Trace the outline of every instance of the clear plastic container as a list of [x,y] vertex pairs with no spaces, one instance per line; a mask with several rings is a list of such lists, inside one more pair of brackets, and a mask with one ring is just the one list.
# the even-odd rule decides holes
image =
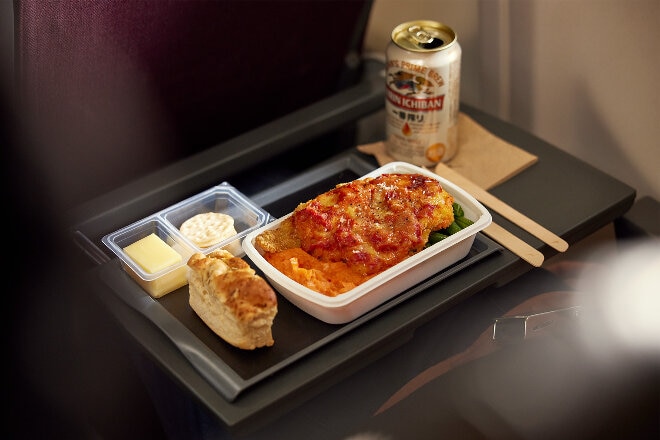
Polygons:
[[[197,252],[207,254],[221,247],[240,257],[244,255],[241,242],[246,235],[264,225],[270,220],[270,215],[251,201],[227,182],[223,183],[182,201],[103,237],[102,242],[119,257],[125,270],[153,297],[158,298],[187,284],[187,262],[191,255]],[[236,234],[206,248],[199,247],[181,233],[180,228],[185,221],[193,216],[209,212],[225,213],[233,218]],[[154,273],[149,272],[126,253],[125,248],[153,233],[182,257],[180,261]]]

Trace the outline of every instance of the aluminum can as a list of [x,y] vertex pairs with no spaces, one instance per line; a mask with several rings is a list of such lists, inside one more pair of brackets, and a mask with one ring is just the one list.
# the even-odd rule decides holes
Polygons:
[[454,156],[458,148],[458,124],[461,51],[455,32],[449,27],[439,22],[427,20],[417,20],[400,24],[394,28],[386,53],[386,150],[393,158],[420,166],[431,166],[441,161],[446,163]]

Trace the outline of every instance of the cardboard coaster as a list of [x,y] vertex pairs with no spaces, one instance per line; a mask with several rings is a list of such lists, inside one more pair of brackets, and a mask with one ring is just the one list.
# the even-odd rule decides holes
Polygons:
[[[538,161],[538,157],[492,134],[471,118],[463,113],[459,113],[458,128],[458,141],[459,145],[457,153],[446,165],[458,172],[484,189],[489,189],[509,179]],[[371,144],[361,145],[357,147],[360,152],[375,155],[380,165],[395,160],[386,154],[384,141]]]

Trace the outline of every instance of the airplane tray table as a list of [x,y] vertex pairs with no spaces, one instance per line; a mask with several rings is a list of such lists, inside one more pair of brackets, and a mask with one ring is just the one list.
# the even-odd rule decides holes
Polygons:
[[[98,273],[99,279],[109,287],[124,301],[151,321],[164,333],[189,361],[198,372],[228,401],[234,401],[244,391],[285,368],[294,368],[296,361],[329,344],[338,338],[349,337],[352,330],[388,311],[419,293],[502,248],[484,235],[478,234],[467,256],[367,313],[348,323],[339,325],[328,324],[309,315],[278,295],[278,313],[273,325],[274,346],[252,351],[239,350],[226,343],[209,329],[188,305],[188,286],[182,287],[158,299],[152,298],[122,270],[118,260],[114,259],[100,267]],[[374,169],[373,165],[353,155],[348,155],[329,162],[317,168],[253,196],[252,200],[276,218],[293,210],[298,203],[309,199],[332,188],[337,184],[353,180]],[[361,353],[357,352],[346,353],[345,362]]]
[[[225,347],[185,310],[183,290],[161,301],[152,300],[121,268],[118,261],[102,254],[96,244],[100,236],[220,181],[229,169],[238,169],[240,173],[226,180],[275,217],[289,213],[298,202],[328,188],[335,183],[360,176],[378,167],[372,157],[350,149],[301,173],[281,177],[285,170],[259,165],[256,170],[264,173],[262,186],[255,185],[252,176],[242,172],[256,152],[271,147],[260,143],[247,150],[242,141],[254,141],[251,136],[220,147],[236,152],[235,156],[219,155],[220,148],[165,170],[80,208],[72,234],[78,246],[98,264],[85,274],[92,289],[140,350],[177,384],[205,407],[233,432],[249,431],[268,423],[407,341],[417,328],[468,297],[490,286],[505,284],[530,270],[532,266],[478,232],[473,248],[464,260],[396,297],[353,323],[335,326],[316,321],[282,300],[275,330],[275,349],[270,352],[239,353]],[[572,244],[582,239],[621,216],[631,207],[635,197],[634,189],[518,128],[469,106],[461,109],[494,134],[538,156],[540,160],[525,171],[492,189],[492,193],[539,222]],[[554,250],[491,210],[494,221],[524,240],[548,257],[557,254]],[[259,132],[258,141],[278,134],[284,122],[295,123],[297,119],[288,119]],[[300,328],[308,329],[304,340],[286,341],[288,335]],[[277,183],[265,190],[273,176]],[[301,142],[297,131],[291,142]],[[344,113],[332,112],[333,117]]]

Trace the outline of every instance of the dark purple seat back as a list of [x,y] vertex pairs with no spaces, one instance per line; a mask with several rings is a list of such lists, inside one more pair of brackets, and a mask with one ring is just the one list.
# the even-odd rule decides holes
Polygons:
[[125,181],[226,140],[328,96],[353,83],[360,69],[346,64],[352,52],[359,55],[371,1],[183,1],[68,1],[16,0],[15,5],[15,54],[18,85],[44,161],[57,169],[56,184],[81,200],[116,187]]

